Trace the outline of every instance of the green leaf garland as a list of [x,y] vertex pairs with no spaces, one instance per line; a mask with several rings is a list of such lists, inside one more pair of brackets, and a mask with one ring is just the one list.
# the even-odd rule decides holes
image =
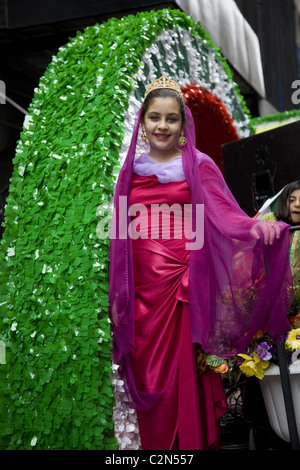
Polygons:
[[292,111],[287,111],[266,116],[262,116],[251,119],[251,123],[254,129],[257,134],[262,128],[262,130],[287,124],[295,121],[300,120],[300,110],[290,110]]

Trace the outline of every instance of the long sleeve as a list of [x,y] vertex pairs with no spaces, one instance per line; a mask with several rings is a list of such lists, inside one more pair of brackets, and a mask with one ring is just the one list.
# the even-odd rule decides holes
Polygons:
[[[258,329],[264,329],[277,338],[284,334],[288,325],[286,316],[292,300],[292,281],[288,257],[289,234],[287,225],[279,221],[280,239],[274,239],[273,244],[266,244],[263,235],[256,239],[257,231],[250,230],[258,224],[265,229],[267,223],[249,217],[240,207],[227,186],[221,173],[215,164],[209,157],[203,155],[199,165],[197,184],[192,185],[192,204],[204,203],[204,243],[202,249],[190,251],[190,274],[189,278],[190,308],[193,340],[202,344],[206,352],[222,356],[244,351]],[[194,182],[189,172],[190,181]]]
[[226,237],[239,240],[251,240],[250,230],[254,225],[260,222],[249,217],[240,207],[226,184],[222,174],[213,162],[205,161],[199,165],[201,178],[203,186],[204,200],[205,210],[212,224]]

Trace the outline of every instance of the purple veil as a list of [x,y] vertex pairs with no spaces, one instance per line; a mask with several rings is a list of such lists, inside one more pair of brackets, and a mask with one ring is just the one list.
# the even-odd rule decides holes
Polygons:
[[[258,330],[262,329],[272,335],[279,342],[288,328],[287,314],[293,299],[293,281],[288,257],[289,237],[288,226],[280,222],[281,237],[271,245],[265,245],[262,236],[258,241],[249,233],[253,225],[262,222],[250,218],[241,209],[228,188],[218,167],[207,155],[201,154],[200,165],[196,155],[194,122],[190,109],[186,106],[187,120],[184,131],[187,142],[182,151],[182,161],[185,176],[191,192],[192,214],[192,231],[196,232],[196,208],[198,204],[204,204],[204,243],[202,249],[190,249],[189,274],[189,307],[192,341],[202,345],[204,352],[224,357],[233,356],[245,350]],[[119,201],[121,196],[126,196],[128,210],[132,175],[138,134],[140,126],[142,107],[137,114],[131,142],[126,159],[119,175],[114,196],[114,212],[112,222],[112,232],[117,236],[111,237],[109,274],[110,278],[109,298],[113,337],[113,352],[115,360],[120,366],[120,371],[125,380],[132,404],[136,409],[147,410],[159,399],[160,394],[145,394],[137,391],[131,364],[130,354],[135,348],[135,333],[134,320],[135,312],[134,281],[131,238],[126,233],[130,223],[130,217],[119,210]]]

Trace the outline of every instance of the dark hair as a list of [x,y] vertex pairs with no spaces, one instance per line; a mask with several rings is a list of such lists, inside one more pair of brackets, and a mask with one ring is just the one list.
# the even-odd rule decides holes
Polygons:
[[275,212],[275,216],[278,220],[287,221],[289,220],[290,212],[288,203],[291,193],[295,191],[296,190],[300,189],[300,180],[297,180],[285,186],[282,192],[279,197],[277,205],[277,208]]
[[144,101],[141,116],[142,120],[143,119],[150,105],[152,100],[156,98],[163,98],[172,97],[176,99],[179,105],[180,109],[180,113],[182,118],[182,122],[185,123],[186,120],[185,105],[184,101],[181,95],[176,91],[172,89],[162,88],[160,89],[156,89],[150,92],[146,97]]

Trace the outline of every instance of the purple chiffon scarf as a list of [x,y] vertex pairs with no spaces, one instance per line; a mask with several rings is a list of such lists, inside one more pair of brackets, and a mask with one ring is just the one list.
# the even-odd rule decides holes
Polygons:
[[[220,171],[211,158],[196,149],[194,122],[191,112],[186,105],[187,122],[184,131],[187,142],[182,151],[182,162],[184,174],[191,192],[192,216],[192,231],[197,234],[197,205],[204,205],[204,223],[202,228],[204,235],[204,243],[201,249],[190,249],[189,260],[189,307],[192,341],[201,345],[206,353],[228,358],[245,351],[257,331],[262,329],[272,335],[275,341],[279,342],[288,330],[287,314],[293,299],[293,281],[288,256],[289,238],[288,225],[280,222],[281,237],[271,245],[265,245],[262,237],[257,241],[250,233],[252,226],[262,222],[250,218],[241,209],[228,188]],[[132,407],[141,410],[149,410],[159,398],[160,394],[145,394],[136,390],[135,380],[131,365],[130,353],[135,349],[135,304],[132,250],[132,241],[126,232],[131,220],[129,215],[119,211],[119,196],[126,196],[128,210],[135,152],[141,117],[141,107],[136,118],[132,139],[127,156],[118,178],[114,198],[114,212],[112,222],[112,232],[118,236],[111,238],[109,275],[110,279],[109,299],[113,338],[113,353],[116,361],[120,366],[120,371],[125,380]]]

